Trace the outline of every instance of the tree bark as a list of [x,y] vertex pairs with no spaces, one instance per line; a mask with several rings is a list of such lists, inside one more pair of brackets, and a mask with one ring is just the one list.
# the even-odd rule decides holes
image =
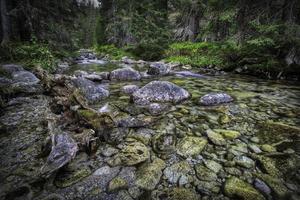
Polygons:
[[9,18],[7,14],[7,7],[6,0],[0,0],[0,5],[1,21],[2,35],[1,46],[5,46],[10,40],[10,35]]

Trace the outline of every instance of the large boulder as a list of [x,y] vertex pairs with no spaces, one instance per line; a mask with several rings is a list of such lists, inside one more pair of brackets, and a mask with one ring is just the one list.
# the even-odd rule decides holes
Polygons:
[[156,63],[152,63],[149,67],[148,71],[146,72],[150,75],[166,75],[170,73],[171,71],[171,67],[169,65],[162,62],[154,62]]
[[164,102],[179,103],[189,98],[190,94],[184,89],[170,82],[166,81],[152,81],[146,85],[135,92],[133,94],[133,99],[136,104],[143,105],[147,105],[151,103],[152,102]]
[[111,72],[110,75],[110,79],[113,80],[127,81],[136,80],[134,81],[142,79],[141,78],[141,76],[139,72],[129,67],[127,67],[125,68],[117,69]]
[[108,97],[109,95],[109,91],[105,89],[100,85],[93,82],[87,79],[80,77],[73,79],[73,83],[81,92],[86,99],[90,102],[94,102],[102,100]]
[[4,65],[0,66],[0,84],[1,90],[4,94],[7,93],[11,94],[22,93],[31,94],[42,93],[42,88],[40,84],[40,80],[32,73],[26,70],[24,70],[22,66],[11,64],[7,65]]
[[225,93],[210,93],[205,95],[200,98],[200,104],[207,106],[216,105],[218,105],[224,103],[228,103],[233,101],[233,98],[229,95]]

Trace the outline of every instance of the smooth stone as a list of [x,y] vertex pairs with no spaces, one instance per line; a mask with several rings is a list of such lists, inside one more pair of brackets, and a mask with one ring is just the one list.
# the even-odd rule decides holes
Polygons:
[[257,178],[255,178],[254,183],[254,187],[262,193],[267,196],[270,196],[272,191],[271,190],[269,186],[264,182],[261,180]]
[[249,149],[253,152],[258,154],[263,152],[262,151],[258,146],[254,144],[250,144],[249,147]]
[[194,73],[190,71],[177,71],[179,72],[174,72],[175,75],[181,77],[189,77],[200,78],[204,78],[205,76],[200,74]]
[[200,102],[201,105],[209,106],[222,104],[224,103],[228,103],[233,101],[233,98],[229,95],[225,93],[210,93],[201,97],[199,102]]
[[152,102],[166,102],[179,103],[189,98],[190,94],[184,89],[170,82],[166,81],[152,81],[141,88],[135,92],[133,94],[133,99],[136,104],[145,105],[149,104]]
[[170,73],[171,71],[171,69],[169,65],[165,63],[161,62],[157,62],[150,64],[150,65],[148,69],[147,74],[152,75],[166,75]]
[[110,75],[110,79],[112,80],[129,81],[136,81],[141,79],[141,76],[139,72],[129,67],[124,68],[118,69],[117,69],[111,72]]

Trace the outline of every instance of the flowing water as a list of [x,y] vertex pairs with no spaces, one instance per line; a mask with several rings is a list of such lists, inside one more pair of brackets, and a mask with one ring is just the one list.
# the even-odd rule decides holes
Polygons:
[[[81,152],[72,163],[51,180],[29,179],[36,176],[45,159],[38,156],[40,147],[47,136],[43,127],[38,120],[41,113],[50,112],[44,105],[48,105],[49,97],[41,96],[34,97],[32,102],[28,99],[18,99],[8,107],[4,109],[0,119],[4,131],[1,135],[1,181],[4,186],[2,190],[9,194],[4,197],[11,200],[16,197],[15,193],[19,192],[21,197],[40,199],[142,199],[146,198],[159,199],[188,199],[204,197],[208,199],[227,199],[233,197],[256,199],[271,198],[269,199],[290,198],[299,192],[300,175],[299,171],[300,97],[300,87],[298,82],[271,81],[258,79],[254,77],[231,75],[207,76],[203,78],[196,78],[169,76],[151,78],[140,81],[109,81],[102,83],[110,92],[110,96],[99,103],[89,106],[99,109],[108,103],[117,107],[122,114],[133,117],[148,117],[156,119],[150,126],[140,128],[131,128],[124,130],[127,134],[116,140],[118,144],[102,141],[99,148],[93,156]],[[173,83],[185,89],[191,94],[191,98],[180,104],[172,105],[161,115],[152,116],[146,111],[135,106],[128,95],[122,93],[121,88],[126,85],[133,84],[141,87],[153,80],[165,80]],[[132,139],[136,140],[132,148],[146,147],[149,151],[147,162],[134,165],[115,164],[111,161],[117,156],[126,156],[126,150]],[[234,98],[234,102],[213,106],[203,106],[199,104],[199,97],[212,92],[225,92]],[[116,64],[94,65],[73,65],[65,74],[72,75],[77,69],[89,72],[99,72],[110,71],[120,67]],[[230,182],[230,177],[236,177],[245,182]],[[134,155],[133,160],[146,155]],[[188,151],[197,153],[191,156],[187,155]],[[214,132],[210,136],[208,130]],[[199,149],[202,144],[203,148]]]

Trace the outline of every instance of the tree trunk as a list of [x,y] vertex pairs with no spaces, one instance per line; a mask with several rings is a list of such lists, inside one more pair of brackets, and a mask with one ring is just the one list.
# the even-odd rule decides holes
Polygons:
[[10,35],[9,18],[7,14],[7,9],[6,0],[0,0],[0,8],[1,18],[2,34],[1,46],[5,46],[9,41],[10,39]]

